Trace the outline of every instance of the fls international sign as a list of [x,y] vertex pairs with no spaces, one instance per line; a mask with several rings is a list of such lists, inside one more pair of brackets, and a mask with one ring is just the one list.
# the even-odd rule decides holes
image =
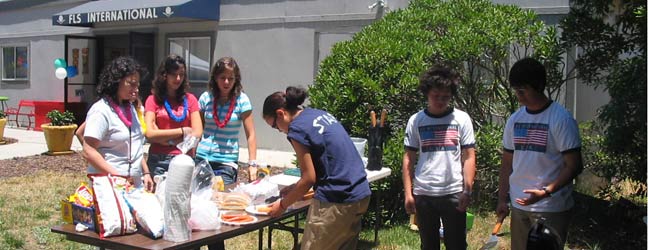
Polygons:
[[167,6],[168,7],[149,8],[127,9],[121,10],[105,11],[60,15],[57,16],[55,22],[59,25],[80,25],[96,23],[129,21],[153,19],[157,19],[163,17],[167,18],[173,16],[174,12],[171,7]]

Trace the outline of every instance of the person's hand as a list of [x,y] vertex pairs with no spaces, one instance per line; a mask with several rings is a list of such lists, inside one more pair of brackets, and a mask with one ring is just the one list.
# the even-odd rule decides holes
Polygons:
[[284,213],[287,208],[282,206],[282,201],[281,199],[271,204],[271,210],[267,213],[272,217],[277,217],[281,216]]
[[466,210],[471,201],[471,197],[470,194],[462,192],[459,197],[458,204],[458,205],[456,208],[457,210],[462,212],[466,212]]
[[154,190],[155,184],[150,174],[145,174],[143,178],[143,182],[145,190],[149,192],[154,193]]
[[498,203],[496,210],[496,214],[498,215],[498,218],[507,217],[510,211],[509,205],[508,205],[506,200],[499,200]]
[[530,194],[530,196],[526,198],[519,198],[514,201],[522,206],[526,206],[531,205],[539,201],[544,198],[547,194],[545,190],[539,189],[526,189],[522,191],[525,193]]
[[405,207],[407,214],[415,214],[416,212],[415,201],[414,197],[410,195],[405,197]]

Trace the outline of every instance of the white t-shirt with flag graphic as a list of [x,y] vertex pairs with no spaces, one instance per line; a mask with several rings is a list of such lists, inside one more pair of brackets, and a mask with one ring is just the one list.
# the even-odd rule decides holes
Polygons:
[[413,183],[413,195],[442,196],[463,191],[463,171],[461,157],[462,149],[474,147],[475,141],[472,123],[468,114],[458,109],[454,109],[448,113],[438,117],[423,110],[411,116],[407,124],[404,142],[405,147],[420,152],[415,168]]
[[513,153],[512,173],[509,179],[511,204],[518,209],[534,212],[559,212],[569,210],[574,204],[571,194],[573,189],[571,183],[552,194],[551,197],[543,199],[536,203],[528,206],[522,206],[516,203],[514,199],[530,197],[522,191],[526,189],[540,189],[557,178],[564,163],[562,152],[580,148],[581,142],[577,123],[568,111],[554,101],[544,110],[534,113],[529,113],[524,106],[514,113],[508,120],[504,131],[503,142],[504,149]]

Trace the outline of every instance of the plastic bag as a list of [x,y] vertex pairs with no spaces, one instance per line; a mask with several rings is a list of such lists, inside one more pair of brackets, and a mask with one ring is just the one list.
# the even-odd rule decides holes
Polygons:
[[160,203],[154,194],[147,192],[141,187],[130,192],[124,192],[124,197],[131,211],[136,219],[139,229],[143,230],[145,234],[155,239],[160,237],[163,235],[164,225],[164,217],[162,207]]
[[250,196],[252,200],[251,203],[257,205],[265,204],[265,200],[268,198],[279,195],[279,188],[277,184],[270,182],[267,177],[262,179],[248,184],[238,186],[231,192],[242,192]]
[[191,229],[188,223],[191,211],[190,202],[191,192],[190,194],[191,180],[195,166],[194,160],[189,156],[182,154],[172,158],[170,162],[165,185],[164,197],[164,206],[163,204],[165,225],[163,238],[168,241],[177,242],[187,241],[191,239]]
[[213,177],[215,176],[210,165],[207,160],[203,160],[197,164],[193,172],[191,186],[191,192],[194,193],[201,189],[207,188],[211,188],[213,184]]
[[191,202],[191,216],[189,220],[189,224],[192,230],[218,230],[221,226],[219,218],[220,213],[217,204],[211,200],[211,197],[213,192],[211,187],[199,189],[196,193],[192,193]]
[[176,145],[176,146],[180,151],[181,149],[182,154],[185,154],[197,146],[199,142],[199,138],[195,137],[190,134],[187,134],[183,139],[184,140]]

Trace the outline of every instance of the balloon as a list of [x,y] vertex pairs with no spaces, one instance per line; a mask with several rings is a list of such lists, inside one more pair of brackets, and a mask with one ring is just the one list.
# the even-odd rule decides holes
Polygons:
[[67,77],[67,72],[65,68],[57,68],[55,72],[55,74],[56,78],[61,79],[63,79]]
[[67,65],[66,61],[62,58],[57,58],[59,59],[55,59],[54,62],[55,69],[61,68],[65,68]]
[[67,66],[66,70],[67,72],[67,77],[71,78],[77,75],[78,73],[77,67],[75,66]]

